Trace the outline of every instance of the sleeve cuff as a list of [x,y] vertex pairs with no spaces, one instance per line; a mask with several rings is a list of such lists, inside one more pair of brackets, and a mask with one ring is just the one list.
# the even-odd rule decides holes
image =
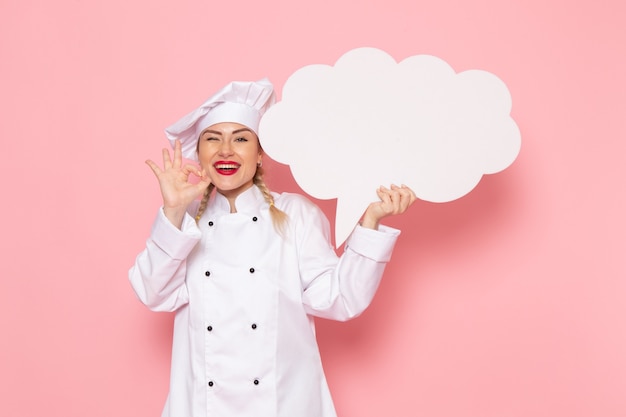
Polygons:
[[347,242],[346,248],[377,262],[389,262],[396,241],[400,233],[400,230],[386,226],[380,225],[378,230],[370,229],[357,225]]
[[193,218],[187,213],[186,213],[180,230],[169,221],[165,215],[162,206],[158,212],[157,217],[152,227],[150,239],[169,256],[174,259],[184,260],[201,238],[201,233]]

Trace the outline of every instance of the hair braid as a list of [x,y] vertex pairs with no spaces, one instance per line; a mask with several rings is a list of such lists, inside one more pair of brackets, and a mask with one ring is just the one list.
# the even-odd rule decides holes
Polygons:
[[[266,202],[270,205],[269,209],[273,224],[277,232],[282,236],[284,236],[286,222],[289,220],[286,213],[277,208],[274,204],[274,199],[269,189],[263,180],[263,175],[264,173],[262,168],[258,167],[253,180],[254,183],[262,193]],[[195,218],[196,222],[200,222],[199,221],[206,208],[212,192],[215,187],[214,184],[210,184],[205,191],[197,211]]]
[[263,180],[264,170],[260,165],[255,174],[253,181],[262,193],[266,202],[270,205],[269,209],[274,227],[279,234],[284,237],[285,227],[288,220],[288,217],[286,213],[276,207],[274,203],[274,199],[269,189]]
[[209,200],[212,190],[216,187],[211,183],[206,189],[204,193],[203,197],[198,208],[197,213],[195,217],[196,223],[199,222],[200,219],[205,210]]

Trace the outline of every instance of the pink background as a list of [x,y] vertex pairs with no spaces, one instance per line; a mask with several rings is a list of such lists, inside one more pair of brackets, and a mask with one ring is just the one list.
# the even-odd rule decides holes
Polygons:
[[[158,157],[166,142],[162,130],[229,80],[268,77],[280,88],[292,71],[312,63],[331,64],[346,51],[363,45],[383,49],[399,60],[422,52],[442,57],[458,71],[477,68],[496,73],[508,86],[513,98],[513,116],[522,131],[521,155],[507,171],[485,178],[471,194],[449,204],[416,203],[406,215],[390,223],[404,230],[382,285],[369,311],[350,323],[319,322],[319,340],[329,380],[340,416],[496,416],[626,416],[626,253],[625,189],[626,7],[622,1],[494,0],[251,1],[87,1],[1,0],[0,9],[0,126],[3,137],[2,169],[2,278],[0,284],[0,392],[2,416],[159,416],[167,390],[172,316],[148,312],[136,299],[127,281],[127,270],[143,246],[160,199],[157,184],[143,160]],[[287,167],[270,164],[270,184],[276,191],[298,191]],[[335,202],[327,200],[321,205],[331,218]]]

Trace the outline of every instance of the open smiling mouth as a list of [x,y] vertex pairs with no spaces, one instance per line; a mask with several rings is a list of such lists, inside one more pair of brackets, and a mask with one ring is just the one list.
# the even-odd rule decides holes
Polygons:
[[240,166],[240,164],[234,163],[217,163],[213,165],[215,166],[214,167],[217,172],[222,175],[232,175],[237,172]]

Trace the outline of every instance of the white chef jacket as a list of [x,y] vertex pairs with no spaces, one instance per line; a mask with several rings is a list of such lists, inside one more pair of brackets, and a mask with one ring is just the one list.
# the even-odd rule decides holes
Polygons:
[[[228,201],[219,193],[214,194],[198,224],[188,213],[180,230],[171,224],[160,209],[145,248],[129,272],[129,279],[139,299],[153,311],[175,311],[170,389],[162,417],[336,417],[335,411],[323,371],[315,336],[313,316],[345,321],[360,314],[371,302],[400,231],[383,226],[378,231],[357,226],[346,244],[345,252],[338,258],[330,242],[328,221],[319,208],[303,196],[289,193],[274,194],[275,205],[289,216],[285,236],[281,238],[275,231],[266,201],[258,188],[254,186],[238,196],[235,203],[237,213],[231,213]],[[188,212],[193,214],[198,206],[195,202]]]

